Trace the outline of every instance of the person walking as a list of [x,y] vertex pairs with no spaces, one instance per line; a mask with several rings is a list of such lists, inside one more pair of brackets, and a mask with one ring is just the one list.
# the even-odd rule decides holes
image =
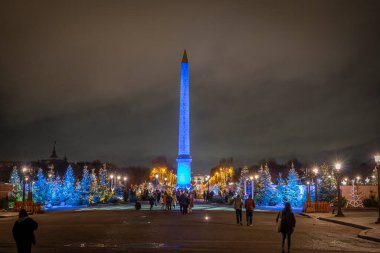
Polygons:
[[192,194],[190,194],[189,199],[189,213],[193,212],[192,211],[193,206],[194,208],[194,195]]
[[184,192],[182,192],[179,197],[178,200],[180,207],[180,211],[183,215],[184,214],[183,212],[184,208],[184,204],[186,200],[185,199],[186,197]]
[[241,195],[236,195],[238,196],[234,199],[233,204],[236,214],[236,216],[237,224],[242,226],[243,225],[242,220],[242,212],[243,202],[241,197],[239,196]]
[[166,210],[166,202],[167,198],[166,197],[166,193],[163,193],[161,197],[161,201],[162,199],[161,204],[161,210]]
[[152,210],[155,203],[155,197],[151,194],[149,197],[150,210]]
[[278,231],[282,233],[282,252],[284,252],[284,249],[285,239],[287,239],[288,247],[288,252],[290,252],[291,244],[291,235],[294,231],[296,221],[294,213],[292,211],[290,203],[285,203],[285,207],[282,211],[278,213],[276,220],[277,224],[281,218]]
[[12,232],[14,238],[16,242],[17,248],[17,252],[20,253],[31,253],[32,243],[34,246],[36,242],[34,232],[38,227],[38,223],[29,217],[25,209],[22,209],[19,213],[19,218],[15,223],[13,227]]
[[255,203],[253,199],[252,198],[252,194],[250,194],[248,199],[245,202],[246,216],[247,226],[252,226],[253,211],[255,207]]
[[173,199],[170,194],[167,194],[166,197],[166,209],[168,210],[172,210],[172,201]]

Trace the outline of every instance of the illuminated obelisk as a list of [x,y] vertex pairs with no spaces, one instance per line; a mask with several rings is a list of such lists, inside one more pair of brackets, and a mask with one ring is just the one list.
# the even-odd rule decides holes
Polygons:
[[181,64],[180,96],[179,127],[179,141],[178,146],[177,169],[177,187],[182,189],[190,187],[191,167],[191,163],[192,159],[190,155],[190,132],[189,105],[189,67],[187,54],[185,49],[183,56]]

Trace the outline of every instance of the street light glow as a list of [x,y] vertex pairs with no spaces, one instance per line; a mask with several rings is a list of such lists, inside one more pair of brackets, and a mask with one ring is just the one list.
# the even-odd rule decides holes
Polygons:
[[110,178],[113,179],[114,177],[113,173],[112,175],[111,173]]
[[380,154],[376,154],[374,157],[376,164],[380,166]]
[[341,166],[341,162],[340,164],[339,162],[335,164],[335,167],[337,171],[340,171],[342,164]]
[[255,178],[256,179],[260,178],[259,177],[256,173]]
[[250,180],[253,180],[254,177],[252,176],[250,176]]

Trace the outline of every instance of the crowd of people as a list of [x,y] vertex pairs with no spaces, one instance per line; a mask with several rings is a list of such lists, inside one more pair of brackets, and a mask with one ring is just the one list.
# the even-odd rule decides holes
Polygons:
[[176,206],[179,206],[180,212],[183,214],[191,213],[194,206],[194,201],[196,197],[196,192],[187,190],[182,190],[164,191],[156,190],[148,195],[148,198],[150,206],[150,211],[156,206],[160,206],[162,210],[171,210],[176,208]]
[[[183,190],[164,191],[156,190],[149,194],[150,211],[156,206],[160,206],[162,210],[170,210],[175,209],[178,204],[180,212],[184,215],[192,212],[196,195],[195,191]],[[19,214],[19,218],[15,223],[12,231],[17,247],[19,253],[30,253],[32,244],[35,244],[35,239],[33,231],[37,230],[38,224],[30,218],[25,210],[21,210]],[[290,203],[286,203],[284,209],[277,214],[276,222],[277,224],[277,232],[282,233],[282,252],[284,252],[285,244],[286,239],[288,252],[290,252],[291,244],[291,236],[294,231],[296,221],[295,216],[292,210]],[[238,194],[233,201],[233,206],[236,212],[236,221],[239,226],[243,226],[243,221],[242,219],[244,206],[246,213],[246,226],[253,226],[253,214],[255,207],[255,202],[251,195],[245,200]],[[203,197],[205,202],[207,202],[208,194],[204,192]],[[137,201],[136,204],[139,203],[141,209],[141,204]]]

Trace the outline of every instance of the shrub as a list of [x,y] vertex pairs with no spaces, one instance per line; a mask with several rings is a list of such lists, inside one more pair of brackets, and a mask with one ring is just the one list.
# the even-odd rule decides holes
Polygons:
[[375,198],[374,196],[369,196],[371,197],[363,200],[363,205],[366,207],[378,207],[378,202]]

